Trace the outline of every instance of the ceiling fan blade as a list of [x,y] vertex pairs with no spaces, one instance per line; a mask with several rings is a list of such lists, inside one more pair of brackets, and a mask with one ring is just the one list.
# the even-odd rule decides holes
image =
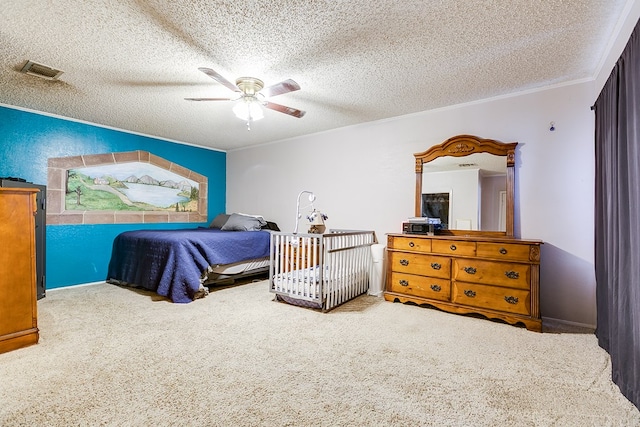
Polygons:
[[307,113],[304,111],[293,108],[270,102],[266,101],[264,104],[265,107],[271,109],[275,111],[281,112],[297,118],[301,118]]
[[286,93],[295,91],[300,90],[300,86],[295,81],[291,79],[286,80],[281,82],[265,88],[259,92],[266,97],[270,97]]
[[233,99],[231,98],[184,98],[185,100],[194,101],[228,101]]
[[222,84],[231,90],[235,92],[240,92],[240,90],[237,86],[226,79],[221,75],[212,69],[204,67],[201,67],[197,69],[206,74],[213,79]]

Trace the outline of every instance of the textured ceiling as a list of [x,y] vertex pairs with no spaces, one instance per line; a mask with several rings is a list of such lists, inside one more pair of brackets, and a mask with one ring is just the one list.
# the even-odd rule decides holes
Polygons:
[[[0,103],[7,104],[201,146],[228,150],[351,125],[562,83],[595,76],[629,0],[218,0],[1,0],[0,51]],[[184,97],[227,97],[231,91],[199,71],[198,67],[212,68],[231,81],[242,76],[258,77],[268,86],[290,78],[300,83],[301,90],[273,97],[271,101],[307,111],[300,119],[270,110],[247,131],[246,124],[232,115],[233,101],[189,102]],[[49,81],[18,72],[28,59],[65,71],[58,81]]]

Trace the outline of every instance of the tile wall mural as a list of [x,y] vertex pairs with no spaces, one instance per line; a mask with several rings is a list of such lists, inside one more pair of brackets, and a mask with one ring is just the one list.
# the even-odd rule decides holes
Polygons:
[[47,224],[88,224],[131,223],[195,222],[203,222],[207,220],[207,177],[145,151],[132,151],[48,159],[48,197]]

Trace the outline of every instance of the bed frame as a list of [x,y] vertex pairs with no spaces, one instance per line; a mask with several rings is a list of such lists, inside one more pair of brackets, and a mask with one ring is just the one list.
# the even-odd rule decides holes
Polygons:
[[271,233],[269,279],[270,291],[276,294],[275,299],[296,305],[320,309],[324,312],[328,311],[345,302],[367,292],[372,265],[371,246],[377,242],[375,231],[343,230],[331,230],[326,234],[312,234],[275,232]]
[[207,287],[226,286],[235,284],[236,281],[252,278],[256,279],[260,276],[264,279],[268,278],[269,268],[269,257],[230,264],[214,266],[209,266],[202,276],[202,284]]

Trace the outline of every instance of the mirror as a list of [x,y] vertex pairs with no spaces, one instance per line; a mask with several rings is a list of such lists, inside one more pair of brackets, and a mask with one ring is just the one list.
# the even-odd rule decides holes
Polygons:
[[415,217],[437,218],[433,222],[440,221],[439,234],[475,234],[514,237],[514,172],[516,143],[503,143],[495,140],[483,139],[470,135],[460,135],[451,138],[423,152],[414,154],[416,176]]

